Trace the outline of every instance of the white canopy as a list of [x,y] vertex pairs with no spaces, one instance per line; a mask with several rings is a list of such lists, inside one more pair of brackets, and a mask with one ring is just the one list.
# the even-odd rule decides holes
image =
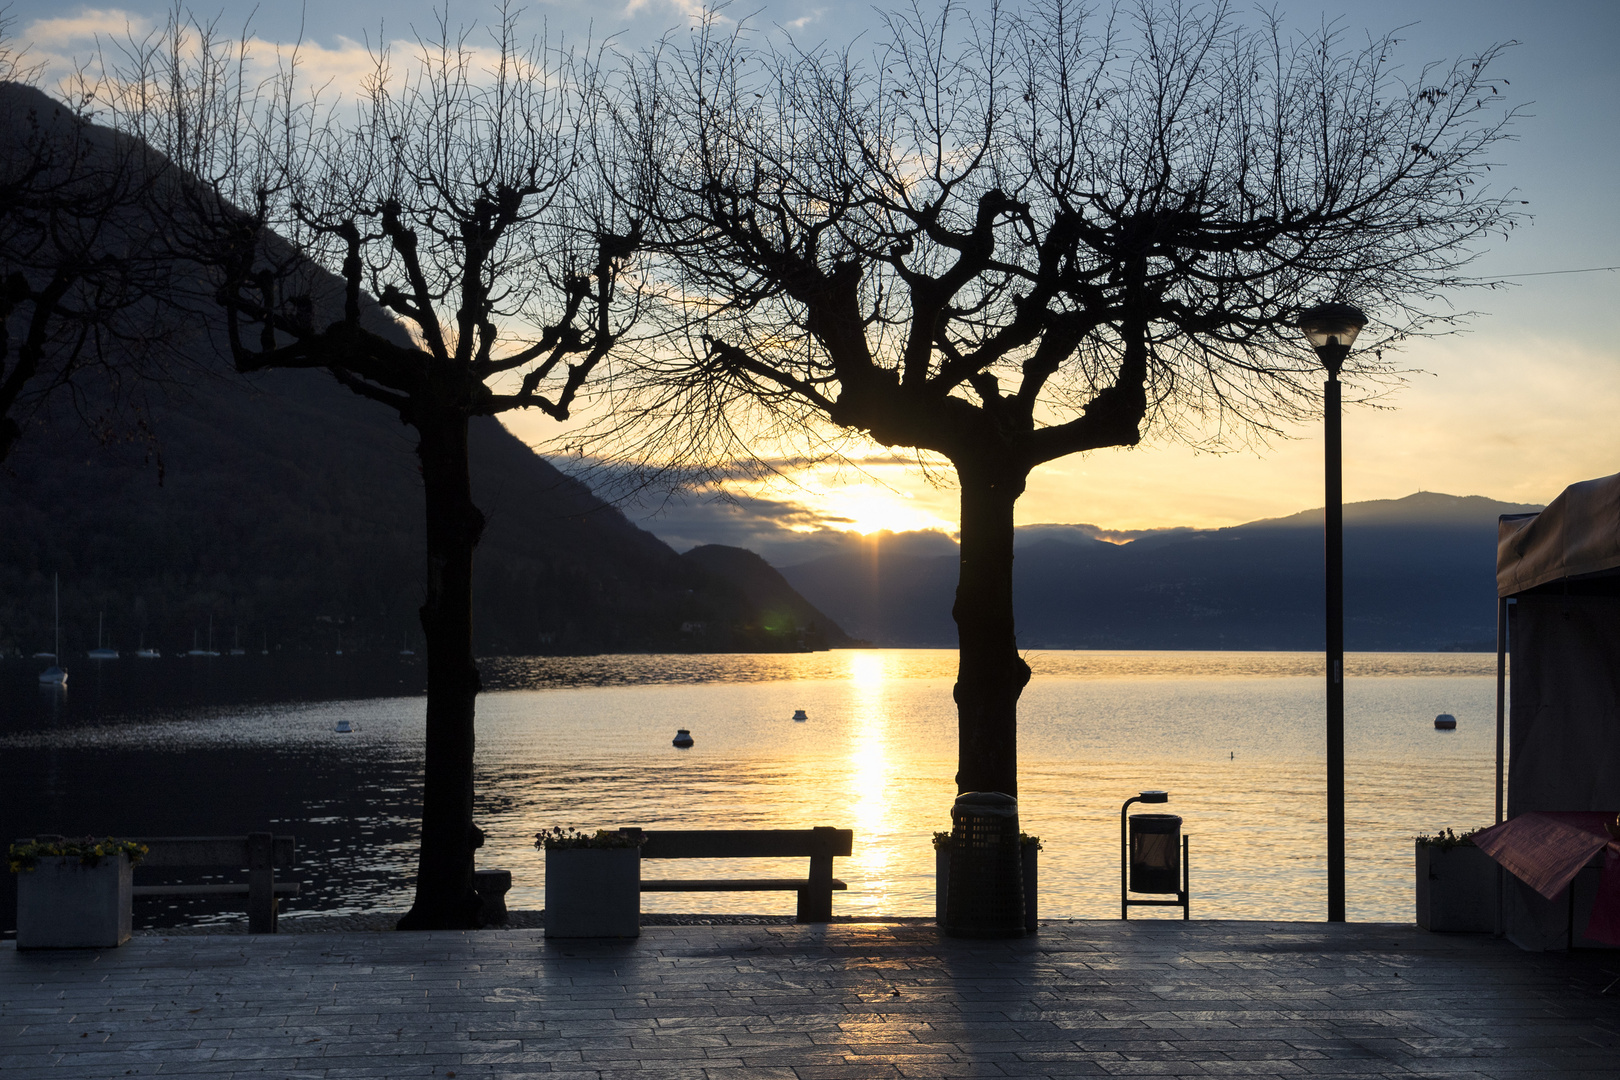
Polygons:
[[1498,596],[1507,597],[1556,580],[1620,568],[1620,473],[1571,485],[1538,514],[1508,517],[1499,520],[1497,574]]

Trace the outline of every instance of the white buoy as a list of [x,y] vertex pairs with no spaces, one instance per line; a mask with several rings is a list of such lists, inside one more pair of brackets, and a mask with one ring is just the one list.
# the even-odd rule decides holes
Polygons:
[[1447,714],[1441,713],[1435,718],[1434,725],[1435,729],[1440,730],[1454,730],[1457,725],[1456,718],[1451,714]]
[[694,741],[688,729],[678,729],[675,737],[671,743],[674,747],[683,749],[693,747]]
[[808,719],[806,711],[803,709],[799,709],[794,712],[792,719],[796,722],[804,722]]

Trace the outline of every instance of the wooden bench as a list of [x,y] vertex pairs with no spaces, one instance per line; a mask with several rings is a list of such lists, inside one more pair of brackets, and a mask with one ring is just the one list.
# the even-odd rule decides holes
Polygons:
[[275,882],[275,868],[296,865],[296,838],[263,832],[240,836],[206,837],[142,837],[132,838],[150,848],[136,869],[154,868],[245,867],[248,871],[248,882],[235,884],[133,885],[133,896],[246,896],[249,933],[276,933],[279,895],[295,895],[300,891],[298,882]]
[[846,882],[833,877],[833,858],[852,855],[853,830],[818,827],[804,830],[679,830],[644,832],[632,827],[620,831],[644,836],[640,859],[727,858],[773,858],[808,857],[810,861],[808,878],[677,879],[641,879],[641,892],[732,891],[793,891],[797,893],[797,922],[830,922],[833,891],[847,890]]

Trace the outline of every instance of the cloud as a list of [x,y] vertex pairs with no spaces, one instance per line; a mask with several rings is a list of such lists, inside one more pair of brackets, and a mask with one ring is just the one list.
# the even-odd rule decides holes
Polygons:
[[148,18],[120,9],[85,9],[74,15],[38,19],[31,21],[21,36],[39,49],[53,52],[62,49],[75,49],[88,44],[94,44],[98,37],[143,36],[155,27]]
[[1057,523],[1043,523],[1015,527],[1015,547],[1021,547],[1044,541],[1075,543],[1098,541],[1116,544],[1123,544],[1146,538],[1160,539],[1190,534],[1198,531],[1187,527],[1172,527],[1137,529],[1107,529],[1088,523],[1061,524]]
[[803,30],[808,26],[820,20],[825,11],[825,8],[814,8],[805,14],[797,18],[780,22],[781,26],[786,30],[795,32]]
[[734,492],[723,495],[711,489],[703,492],[665,496],[653,506],[647,501],[622,507],[630,518],[679,552],[710,543],[750,549],[775,566],[790,566],[828,556],[880,546],[886,551],[910,554],[950,554],[956,550],[955,542],[942,530],[919,530],[900,532],[884,530],[866,536],[850,530],[848,517],[823,511],[795,499]]
[[656,9],[673,11],[688,21],[697,22],[705,17],[707,5],[701,0],[630,0],[622,10],[623,17],[630,18]]
[[[82,70],[87,76],[110,75],[102,66],[117,67],[125,48],[139,48],[163,28],[161,21],[119,8],[86,9],[73,15],[34,19],[16,36],[28,46],[28,60],[42,68],[45,85],[70,93],[75,75]],[[246,49],[248,75],[265,79],[295,61],[303,88],[323,90],[323,96],[340,95],[344,101],[354,101],[377,70],[377,47],[338,33],[327,45],[315,40],[277,41],[254,35],[239,43]],[[392,83],[418,71],[424,45],[406,37],[386,42]],[[497,48],[469,42],[457,48],[469,57],[472,71],[493,71],[500,57]],[[239,40],[227,29],[216,27],[224,40],[235,46]],[[191,45],[197,40],[194,28],[184,36]]]

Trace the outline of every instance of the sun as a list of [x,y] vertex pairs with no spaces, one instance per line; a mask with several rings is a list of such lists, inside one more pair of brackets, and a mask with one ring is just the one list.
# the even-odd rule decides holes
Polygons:
[[866,535],[884,531],[901,532],[928,530],[954,532],[956,523],[941,518],[932,507],[920,503],[909,494],[876,485],[854,484],[839,486],[818,494],[807,501],[821,514],[823,526]]

